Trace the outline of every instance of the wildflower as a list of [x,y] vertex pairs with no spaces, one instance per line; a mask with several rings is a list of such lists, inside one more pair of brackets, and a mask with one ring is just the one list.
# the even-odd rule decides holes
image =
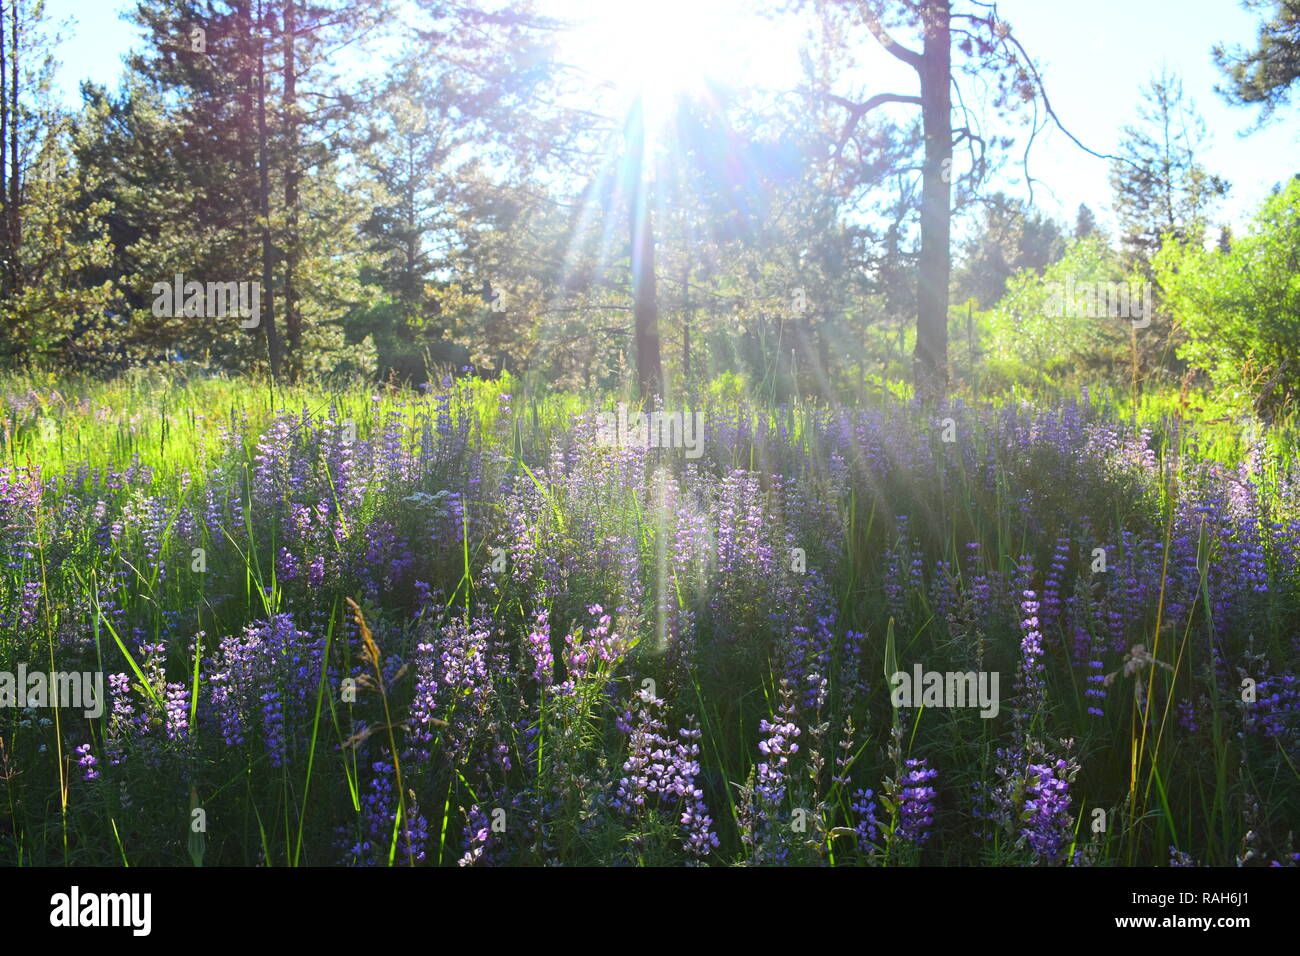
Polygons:
[[893,793],[898,810],[897,836],[919,846],[924,844],[930,837],[930,827],[933,823],[934,803],[936,791],[930,784],[938,775],[938,771],[928,767],[926,759],[906,759],[906,772],[896,786]]
[[78,746],[75,750],[78,764],[81,768],[83,780],[90,781],[100,778],[100,773],[97,768],[99,761],[91,752],[91,744],[87,743]]

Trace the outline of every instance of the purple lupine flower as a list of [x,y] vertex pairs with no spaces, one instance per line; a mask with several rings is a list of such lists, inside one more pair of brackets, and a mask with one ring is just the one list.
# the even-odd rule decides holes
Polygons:
[[1016,712],[1025,717],[1031,716],[1039,710],[1043,702],[1045,665],[1042,660],[1043,650],[1037,614],[1039,607],[1034,590],[1026,589],[1023,592],[1021,629],[1023,633],[1020,646],[1021,654],[1017,677],[1020,702]]
[[[1060,851],[1072,835],[1074,822],[1070,810],[1071,798],[1068,790],[1080,768],[1075,758],[1061,759],[1045,752],[1040,742],[1031,741],[1026,744],[998,749],[995,770],[998,780],[995,786],[983,789],[983,795],[992,807],[978,815],[993,822],[1015,837],[1017,845],[1030,848],[1038,862],[1052,863],[1060,861]],[[1072,745],[1070,741],[1064,741],[1067,752]]]
[[623,768],[625,776],[619,781],[612,803],[616,810],[632,816],[651,807],[660,807],[677,815],[684,830],[683,847],[693,860],[701,860],[720,844],[701,789],[695,783],[700,772],[699,755],[700,732],[693,717],[688,719],[688,726],[679,730],[675,744],[669,738],[661,714],[665,702],[644,690],[637,694],[638,704],[636,712],[623,714],[617,721],[620,730],[629,735],[629,753]]
[[644,690],[638,693],[639,706],[634,719],[624,716],[620,723],[630,730],[629,755],[623,766],[625,776],[620,780],[613,801],[614,808],[629,813],[645,808],[648,800],[668,790],[668,759],[669,743],[665,736],[666,729],[659,714],[664,702]]
[[415,667],[415,688],[410,710],[404,755],[406,759],[422,764],[429,760],[436,727],[434,715],[437,708],[438,684],[436,679],[438,660],[437,650],[433,644],[422,642],[417,645],[414,657]]
[[27,582],[23,584],[22,597],[19,605],[18,622],[18,628],[23,629],[31,628],[36,622],[43,589],[40,582]]
[[767,736],[759,742],[758,746],[765,759],[757,765],[756,792],[768,809],[770,815],[775,815],[785,797],[789,779],[789,758],[798,752],[799,747],[795,740],[802,732],[793,720],[795,710],[792,701],[792,691],[787,680],[782,680],[780,688],[782,703],[778,708],[776,721],[760,720],[760,731]]
[[915,553],[917,545],[909,536],[909,516],[900,514],[897,518],[897,532],[895,540],[886,553],[887,566],[884,587],[890,613],[901,626],[907,621],[909,612],[908,595],[921,592],[923,588],[923,578],[921,560]]
[[596,619],[596,624],[587,626],[584,638],[583,631],[565,636],[564,654],[566,670],[570,678],[593,675],[605,665],[616,663],[627,651],[627,642],[616,632],[611,632],[612,621],[601,605],[594,604],[588,607],[588,613]]
[[1048,862],[1056,861],[1062,847],[1071,837],[1073,820],[1070,809],[1069,781],[1073,774],[1066,760],[1058,759],[1052,763],[1032,764],[1028,767],[1021,832],[1037,857]]
[[324,641],[296,627],[290,614],[280,614],[246,627],[242,633],[220,640],[210,666],[208,685],[210,705],[227,746],[243,744],[254,727],[259,728],[272,766],[281,766],[289,757],[296,733],[305,718],[307,703],[320,684]]
[[1256,701],[1246,705],[1245,729],[1276,740],[1286,749],[1293,750],[1300,739],[1300,678],[1288,671],[1281,674],[1268,675],[1259,680],[1256,687]]
[[760,729],[766,736],[759,741],[758,747],[763,756],[751,777],[752,785],[744,790],[740,819],[742,842],[750,849],[752,862],[784,863],[789,853],[782,817],[788,788],[791,781],[790,757],[799,752],[799,745],[794,741],[802,732],[793,720],[796,710],[793,687],[787,678],[782,678],[779,684],[780,703],[775,721],[761,720]]
[[694,859],[700,860],[719,847],[720,840],[713,828],[713,822],[704,799],[704,791],[697,787],[695,781],[700,771],[699,759],[701,731],[692,715],[688,720],[688,726],[678,731],[679,740],[674,749],[673,762],[673,788],[685,802],[680,821],[686,832],[684,844],[687,851]]
[[817,713],[825,706],[829,687],[827,676],[831,669],[834,641],[833,632],[834,616],[833,612],[825,615],[818,615],[812,628],[801,625],[794,626],[791,631],[784,676],[794,685],[800,685],[803,689],[801,704],[806,710]]
[[534,626],[526,637],[527,647],[532,660],[531,676],[542,688],[548,688],[554,681],[554,657],[551,644],[549,621],[549,615],[545,609],[537,613]]
[[277,577],[281,583],[292,582],[301,576],[301,564],[287,547],[282,547],[277,558]]
[[189,734],[190,688],[183,683],[176,682],[164,684],[165,733],[168,739],[177,742],[187,739]]
[[1104,643],[1096,633],[1088,635],[1089,652],[1087,658],[1084,695],[1087,699],[1087,714],[1096,717],[1105,717],[1104,704],[1107,697],[1106,682],[1104,663],[1102,658],[1105,651]]
[[988,614],[991,608],[992,590],[991,582],[984,565],[980,542],[970,542],[966,545],[967,553],[968,576],[971,582],[970,592],[977,611],[982,618]]
[[897,785],[896,799],[898,814],[897,836],[919,846],[924,844],[930,837],[929,827],[933,824],[934,800],[937,792],[930,784],[938,775],[938,771],[929,767],[925,758],[907,760],[905,764],[907,771]]
[[308,572],[308,582],[310,587],[318,590],[323,586],[326,572],[324,554],[315,556],[310,564]]
[[287,738],[285,724],[284,704],[281,689],[276,686],[270,686],[265,688],[260,696],[263,743],[268,753],[269,764],[273,767],[279,767],[284,764],[287,752]]
[[[429,836],[428,825],[412,795],[408,795],[403,823],[397,824],[399,801],[394,782],[394,767],[390,760],[381,760],[371,763],[371,776],[366,790],[361,797],[361,834],[349,837],[341,830],[340,837],[345,849],[345,863],[354,866],[388,866],[391,853],[393,865],[425,862]],[[396,828],[396,846],[392,842]]]
[[863,666],[865,657],[866,637],[863,632],[847,630],[840,648],[839,685],[842,707],[846,711],[852,708],[854,702],[865,697],[868,691],[868,684],[863,675]]
[[1174,868],[1195,867],[1196,863],[1190,854],[1178,850],[1176,846],[1169,845],[1169,866]]
[[1068,537],[1058,537],[1047,576],[1044,582],[1041,615],[1044,628],[1050,626],[1059,620],[1061,609],[1061,587],[1072,544]]
[[439,628],[431,641],[438,655],[436,670],[440,707],[450,724],[443,732],[444,749],[456,760],[466,759],[474,749],[475,741],[491,723],[491,709],[494,693],[492,658],[492,623],[482,618],[467,622],[462,618],[453,620]]
[[457,865],[464,867],[475,865],[483,859],[488,849],[491,836],[489,820],[487,815],[478,804],[473,804],[467,814],[467,824],[464,842],[464,852]]
[[99,761],[91,752],[91,744],[87,743],[75,748],[78,764],[82,771],[82,779],[88,782],[100,778],[100,773],[97,767]]
[[930,588],[930,601],[936,617],[941,620],[947,620],[955,615],[958,598],[951,562],[940,559],[936,560]]
[[858,816],[854,827],[859,849],[864,854],[870,855],[880,850],[880,840],[881,824],[877,817],[877,810],[874,791],[858,789],[853,793],[850,809]]
[[117,766],[123,761],[122,739],[131,737],[133,731],[138,725],[139,718],[130,699],[130,679],[126,673],[117,673],[109,676],[109,693],[112,703],[109,725],[105,738],[105,752],[108,757],[110,765]]

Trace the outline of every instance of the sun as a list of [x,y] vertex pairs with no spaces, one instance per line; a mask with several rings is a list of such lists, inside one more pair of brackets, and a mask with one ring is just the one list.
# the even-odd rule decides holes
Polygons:
[[640,99],[648,121],[665,118],[679,97],[702,93],[711,82],[732,82],[743,69],[747,51],[739,36],[745,21],[754,19],[737,0],[554,0],[553,6],[577,24],[565,43],[570,57],[596,82],[606,86],[618,102],[611,105],[624,111]]

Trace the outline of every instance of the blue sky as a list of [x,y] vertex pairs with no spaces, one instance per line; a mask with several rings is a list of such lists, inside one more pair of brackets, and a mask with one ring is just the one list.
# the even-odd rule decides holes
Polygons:
[[[1123,125],[1135,121],[1140,86],[1164,65],[1181,75],[1185,90],[1204,116],[1210,137],[1201,157],[1205,166],[1232,182],[1232,191],[1214,218],[1240,226],[1273,185],[1300,171],[1300,104],[1282,112],[1269,128],[1241,137],[1257,116],[1255,110],[1230,107],[1212,90],[1220,78],[1209,53],[1213,43],[1252,44],[1257,20],[1234,0],[1090,0],[1085,4],[1054,0],[1002,0],[997,7],[1043,70],[1055,111],[1082,142],[1101,153],[1116,150]],[[78,21],[61,49],[60,91],[70,104],[78,103],[77,87],[82,77],[115,86],[122,69],[122,56],[136,40],[135,30],[118,15],[134,5],[127,0],[47,0],[53,17],[73,16]],[[1109,219],[1108,163],[1084,154],[1059,133],[1051,129],[1040,136],[1030,160],[1039,207],[1071,222],[1079,202],[1087,201],[1105,222]],[[794,63],[796,36],[777,27],[745,33],[726,28],[727,17],[748,5],[742,0],[695,0],[694,7],[721,11],[702,26],[717,50],[730,46],[727,70],[766,85]],[[606,14],[616,6],[618,23],[656,8],[656,0],[551,0],[557,9],[590,8]],[[898,75],[892,60],[875,50],[869,37],[864,38],[864,64],[880,73],[882,90]],[[1006,173],[1019,175],[1010,162]],[[1023,185],[1011,189],[1024,196]]]
[[[1204,117],[1209,137],[1201,161],[1233,184],[1220,216],[1238,222],[1247,218],[1273,185],[1300,171],[1300,124],[1296,105],[1281,113],[1270,126],[1244,139],[1239,135],[1257,120],[1256,110],[1229,106],[1212,90],[1220,78],[1209,51],[1216,42],[1253,45],[1257,20],[1232,0],[1095,0],[1080,5],[1056,0],[1014,0],[998,4],[1027,48],[1044,69],[1048,93],[1060,118],[1083,143],[1102,153],[1116,149],[1123,125],[1135,122],[1140,86],[1164,65],[1182,77],[1184,90]],[[1109,196],[1106,163],[1082,153],[1061,134],[1052,133],[1031,169],[1071,209],[1090,196]]]

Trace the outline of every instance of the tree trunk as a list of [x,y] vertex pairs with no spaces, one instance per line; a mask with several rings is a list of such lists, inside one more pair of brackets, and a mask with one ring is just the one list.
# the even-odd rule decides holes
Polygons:
[[13,258],[16,254],[9,244],[9,224],[10,207],[7,200],[8,190],[8,165],[4,158],[4,145],[8,140],[9,110],[7,93],[8,89],[7,71],[8,55],[6,44],[8,35],[5,26],[2,7],[0,7],[0,208],[0,256],[3,260],[0,276],[0,296],[7,299],[12,287]]
[[262,236],[262,283],[261,306],[263,311],[262,320],[265,324],[272,381],[278,381],[281,373],[281,358],[273,305],[273,279],[274,257],[270,217],[269,150],[266,117],[266,89],[265,38],[267,31],[265,9],[263,5],[259,16],[257,68],[257,107],[259,182],[258,202]]
[[284,312],[288,341],[287,370],[290,380],[297,380],[302,369],[302,324],[296,286],[299,246],[298,226],[299,222],[299,185],[296,101],[295,50],[296,13],[294,0],[286,0],[284,11],[283,104],[285,131],[285,172],[284,195],[286,215],[285,254],[283,273]]
[[9,134],[11,152],[9,190],[9,230],[8,243],[10,251],[10,295],[21,291],[22,276],[18,261],[20,253],[22,229],[20,203],[21,197],[19,135],[19,23],[18,0],[11,0],[11,31],[12,54],[10,58],[10,111]]
[[417,222],[419,197],[418,193],[414,139],[408,136],[407,145],[406,178],[403,191],[404,203],[404,227],[406,231],[405,252],[405,270],[403,278],[403,293],[404,301],[403,318],[407,331],[418,325],[423,329],[420,291],[423,283],[418,273],[420,249],[420,228]]
[[631,262],[634,291],[634,339],[639,390],[644,400],[660,394],[662,387],[662,372],[655,272],[654,239],[651,215],[651,191],[645,175],[645,130],[643,109],[639,103],[633,108],[626,139],[629,155],[628,197],[631,240]]
[[684,384],[689,384],[691,371],[691,324],[693,317],[693,306],[691,302],[689,286],[691,272],[689,254],[689,248],[687,254],[684,258],[683,269],[683,378]]
[[649,204],[643,190],[639,198],[633,200],[633,245],[632,264],[635,287],[634,317],[636,358],[639,388],[643,397],[648,398],[661,392],[662,377],[655,270],[654,241]]
[[947,355],[947,319],[950,271],[951,164],[952,142],[951,117],[951,91],[950,9],[948,0],[927,0],[923,11],[924,43],[920,78],[924,143],[924,158],[921,205],[917,336],[913,359],[917,396],[929,401],[939,401],[946,397],[948,384]]
[[829,402],[832,398],[833,390],[830,379],[831,368],[830,345],[827,336],[829,318],[824,316],[821,324],[814,332],[816,339],[817,353],[819,366],[816,372],[816,380],[819,394]]

